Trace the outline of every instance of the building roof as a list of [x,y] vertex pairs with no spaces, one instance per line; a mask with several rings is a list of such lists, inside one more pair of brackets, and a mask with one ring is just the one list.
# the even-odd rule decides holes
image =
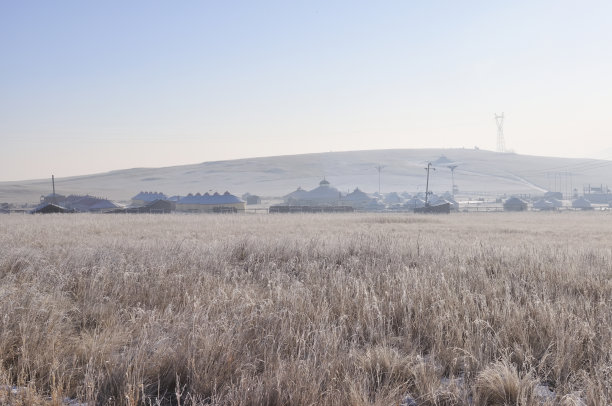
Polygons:
[[520,211],[527,210],[528,205],[527,202],[517,197],[512,197],[508,199],[503,203],[504,210],[515,211]]
[[146,202],[150,202],[156,200],[163,200],[168,199],[166,195],[160,192],[145,192],[141,191],[141,192],[136,195],[137,196],[132,197],[132,200],[141,200]]
[[167,200],[163,200],[159,199],[149,203],[140,209],[147,210],[164,210],[169,211],[174,210],[176,205],[175,202],[174,202]]
[[401,196],[396,192],[391,192],[384,195],[384,202],[388,204],[395,203],[402,203],[403,200]]
[[591,208],[592,206],[590,202],[583,197],[580,197],[572,202],[572,207],[575,208]]
[[66,213],[70,210],[62,206],[52,203],[44,203],[31,210],[30,213],[34,214],[39,213],[43,214],[56,213]]
[[376,210],[380,210],[385,208],[385,205],[381,202],[375,199],[373,199],[368,202],[366,207],[369,209]]
[[355,188],[353,192],[350,193],[343,197],[343,200],[352,201],[362,201],[366,200],[368,201],[372,199],[369,195],[362,191],[358,188]]
[[410,208],[420,208],[425,206],[425,202],[421,199],[417,197],[413,197],[412,199],[407,200],[404,204],[405,207]]
[[523,200],[517,197],[511,197],[504,202],[504,204],[517,205],[525,205],[528,203]]
[[298,187],[295,191],[288,194],[283,197],[286,199],[295,199],[297,200],[305,198],[306,195],[307,197],[308,192],[300,187]]
[[105,199],[100,199],[91,206],[88,208],[91,210],[100,210],[111,209],[122,208],[122,206],[112,201]]
[[177,205],[188,204],[214,205],[223,204],[227,204],[244,203],[242,200],[226,191],[223,195],[216,192],[212,195],[208,193],[203,194],[197,193],[194,195],[190,193],[186,196],[180,199],[177,203]]
[[72,210],[84,212],[84,211],[99,210],[113,209],[122,208],[122,206],[110,200],[96,197],[88,195],[81,196],[77,195],[70,195],[59,202],[60,205]]
[[449,203],[452,209],[457,210],[459,209],[459,203],[451,197],[442,197],[436,196],[436,197],[428,202],[433,206],[437,205],[446,204],[444,203]]
[[338,201],[342,198],[342,194],[338,189],[331,187],[329,181],[323,179],[317,188],[307,191],[300,187],[295,191],[284,196],[285,201],[290,202],[307,202],[307,204],[330,203],[333,201]]
[[307,193],[306,199],[311,200],[330,200],[339,199],[341,195],[340,191],[338,189],[329,186],[329,182],[325,181],[327,183],[320,186],[312,190]]
[[555,205],[551,202],[547,200],[543,199],[540,199],[533,203],[533,207],[540,210],[554,209]]

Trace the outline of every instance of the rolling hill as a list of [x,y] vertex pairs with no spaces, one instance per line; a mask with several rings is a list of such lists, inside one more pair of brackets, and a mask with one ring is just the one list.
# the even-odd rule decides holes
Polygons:
[[[426,178],[424,168],[431,161],[437,169],[430,177],[430,189],[437,193],[451,190],[452,181],[449,165],[458,165],[453,174],[461,196],[488,196],[506,194],[540,194],[548,190],[570,193],[573,188],[582,193],[583,186],[612,183],[612,161],[533,156],[468,149],[392,149],[292,155],[207,162],[196,164],[157,168],[133,168],[97,174],[56,179],[56,192],[60,194],[89,194],[125,202],[140,191],[161,191],[168,195],[185,195],[190,193],[227,190],[238,195],[247,192],[264,196],[283,196],[300,186],[305,189],[315,188],[323,176],[342,191],[352,191],[356,186],[367,192],[378,191],[378,173],[374,166],[382,165],[381,184],[382,192],[401,191],[415,192],[424,191]],[[37,202],[41,196],[51,193],[50,178],[15,182],[0,182],[0,202],[20,203],[25,202]]]

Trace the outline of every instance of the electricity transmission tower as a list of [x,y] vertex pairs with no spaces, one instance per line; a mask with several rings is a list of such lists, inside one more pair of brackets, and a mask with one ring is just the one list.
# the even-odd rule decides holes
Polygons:
[[503,111],[501,115],[499,115],[495,114],[495,118],[497,126],[497,152],[499,152],[503,153],[506,151],[505,147],[505,143],[503,131],[504,114]]

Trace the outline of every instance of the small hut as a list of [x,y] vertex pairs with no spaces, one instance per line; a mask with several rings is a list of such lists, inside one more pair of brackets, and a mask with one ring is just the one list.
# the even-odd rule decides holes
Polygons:
[[357,187],[354,191],[348,194],[342,198],[342,202],[351,206],[355,208],[364,208],[370,204],[373,199],[364,192]]
[[383,201],[387,204],[399,204],[403,203],[403,200],[401,196],[396,192],[390,192],[385,195]]
[[556,210],[556,208],[554,204],[550,201],[544,199],[540,199],[533,203],[533,208],[542,211],[549,211]]
[[29,213],[34,214],[43,214],[62,213],[66,213],[70,211],[66,208],[53,203],[43,203],[34,209]]
[[445,204],[448,203],[450,206],[450,210],[457,211],[459,210],[459,203],[453,199],[444,197],[446,198],[435,197],[437,198],[431,200],[430,203],[433,207],[434,206]]
[[503,205],[504,211],[526,211],[528,207],[528,203],[523,200],[517,197],[511,197],[505,201]]
[[149,203],[153,202],[156,200],[167,200],[168,198],[164,193],[158,192],[146,192],[142,191],[136,195],[132,199],[132,206],[144,206]]
[[364,208],[365,210],[372,211],[381,211],[385,209],[385,204],[376,199],[372,199]]
[[451,206],[449,202],[445,202],[447,203],[439,203],[435,205],[429,205],[429,204],[423,207],[414,209],[414,213],[418,213],[441,214],[449,214],[451,209]]
[[143,207],[139,208],[141,213],[170,213],[176,210],[176,203],[168,200],[163,200],[159,199],[150,203]]
[[246,197],[246,204],[249,205],[260,205],[261,203],[261,197],[257,195],[250,195]]
[[421,199],[417,197],[413,197],[413,198],[405,202],[404,207],[410,209],[412,209],[421,208],[425,206],[425,202]]
[[544,198],[547,200],[553,199],[562,200],[563,198],[563,194],[560,192],[555,192],[549,191],[544,194]]
[[288,194],[283,197],[285,204],[296,204],[307,198],[308,192],[300,187],[299,186],[296,190]]
[[576,209],[585,210],[592,210],[593,208],[592,203],[583,197],[579,197],[581,198],[575,199],[572,203],[572,207]]
[[208,193],[201,194],[197,193],[194,195],[190,193],[185,197],[181,198],[176,204],[176,211],[181,212],[198,212],[203,213],[207,212],[214,213],[245,212],[245,202],[227,191],[223,195],[216,192],[212,195]]

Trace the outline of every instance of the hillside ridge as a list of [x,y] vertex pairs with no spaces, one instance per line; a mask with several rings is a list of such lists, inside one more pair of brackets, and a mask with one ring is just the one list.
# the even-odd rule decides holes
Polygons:
[[[600,185],[612,184],[612,161],[581,158],[563,158],[501,153],[484,150],[454,148],[456,149],[392,149],[328,152],[235,159],[155,168],[120,169],[102,173],[56,178],[56,192],[63,194],[89,194],[125,202],[140,191],[159,191],[171,195],[185,195],[189,193],[228,190],[238,195],[248,192],[264,196],[284,196],[297,188],[312,189],[324,177],[344,193],[358,188],[371,193],[379,190],[377,165],[383,165],[380,179],[382,192],[400,191],[417,192],[425,189],[425,173],[423,169],[427,162],[433,162],[437,169],[430,178],[430,189],[440,193],[451,190],[452,186],[450,164],[457,165],[453,175],[460,193],[488,195],[519,194],[537,194],[549,190],[571,193],[575,188],[580,194],[585,184]],[[50,178],[9,182],[0,182],[0,202],[35,202],[43,195],[51,193]]]

